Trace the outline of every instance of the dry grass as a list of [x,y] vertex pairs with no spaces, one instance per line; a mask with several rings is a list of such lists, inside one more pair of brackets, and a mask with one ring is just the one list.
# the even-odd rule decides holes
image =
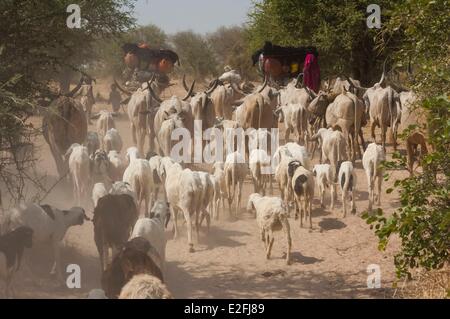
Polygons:
[[447,267],[441,270],[431,271],[427,271],[423,270],[417,273],[417,279],[410,282],[402,289],[401,289],[400,293],[403,298],[414,299],[450,299],[450,267]]

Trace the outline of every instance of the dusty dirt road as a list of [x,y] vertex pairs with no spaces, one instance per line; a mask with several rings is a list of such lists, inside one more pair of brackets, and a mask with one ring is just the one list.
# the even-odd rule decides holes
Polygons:
[[[166,256],[167,262],[166,282],[170,290],[176,298],[391,298],[393,291],[391,287],[394,280],[393,255],[398,244],[395,238],[390,244],[387,251],[382,253],[377,250],[377,240],[373,233],[359,215],[368,205],[367,184],[361,162],[357,161],[357,185],[356,200],[357,214],[342,218],[340,199],[334,211],[321,209],[317,197],[313,204],[313,231],[306,228],[301,229],[298,220],[290,219],[292,240],[292,265],[286,266],[282,256],[286,246],[282,233],[276,235],[271,261],[265,259],[264,249],[254,217],[245,211],[248,195],[253,192],[253,186],[248,178],[245,184],[239,220],[230,221],[227,209],[221,213],[220,221],[213,221],[209,236],[201,231],[199,241],[195,242],[196,253],[188,253],[185,226],[180,226],[181,232],[178,240],[172,240],[171,224],[166,233],[168,239]],[[81,289],[70,289],[57,283],[49,274],[51,266],[51,252],[47,246],[36,246],[27,253],[25,265],[16,278],[17,298],[84,298],[91,289],[100,287],[100,265],[93,239],[93,224],[88,222],[83,225],[72,227],[67,233],[62,250],[64,268],[69,264],[78,264],[81,268]],[[56,179],[56,168],[48,146],[40,137],[36,142],[39,154],[38,171],[48,175],[48,186]],[[65,209],[75,205],[69,184],[60,183],[43,202]],[[367,267],[372,264],[379,264],[381,272],[381,289],[371,289],[367,287]],[[124,114],[115,121],[124,142],[124,149],[132,145],[128,119]],[[397,193],[387,194],[383,192],[381,208],[390,211],[399,206]],[[383,183],[383,191],[392,185],[396,177],[405,176],[406,172],[394,171],[390,181]],[[107,97],[106,84],[102,84],[100,93]],[[87,214],[92,216],[92,204],[87,204]],[[34,118],[33,122],[40,124],[41,118]],[[275,186],[275,194],[279,196],[279,189]],[[327,193],[326,202],[327,207],[330,199]],[[99,103],[97,110],[106,106]],[[388,147],[388,154],[392,153],[392,148]],[[89,130],[96,130],[92,124]],[[318,163],[317,155],[313,162]]]

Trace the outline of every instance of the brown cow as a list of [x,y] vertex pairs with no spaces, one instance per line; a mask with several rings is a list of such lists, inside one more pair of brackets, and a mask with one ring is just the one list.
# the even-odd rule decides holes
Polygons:
[[64,160],[64,155],[72,144],[76,143],[81,144],[85,142],[87,134],[87,120],[82,106],[79,102],[72,98],[73,94],[81,87],[81,80],[77,87],[65,96],[61,96],[52,102],[44,115],[42,123],[44,137],[49,146],[56,163],[58,173],[62,178],[68,171],[68,163]]
[[94,228],[94,239],[100,258],[102,270],[106,269],[109,258],[109,248],[112,248],[114,258],[122,245],[126,243],[131,233],[132,229],[138,218],[138,211],[135,202],[131,196],[126,194],[113,195],[109,194],[98,200],[97,206],[95,207],[93,220]]

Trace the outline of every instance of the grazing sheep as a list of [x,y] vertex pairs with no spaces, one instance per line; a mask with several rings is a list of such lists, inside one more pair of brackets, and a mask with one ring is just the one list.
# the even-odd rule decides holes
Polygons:
[[197,212],[201,197],[201,192],[202,190],[200,176],[189,169],[184,169],[177,163],[172,163],[163,159],[162,164],[162,173],[165,177],[165,186],[167,198],[171,208],[174,218],[174,238],[176,238],[178,233],[177,224],[177,219],[178,211],[182,211],[186,222],[189,248],[189,252],[194,252],[192,240],[192,219]]
[[119,153],[122,149],[123,144],[122,139],[117,129],[113,128],[110,128],[106,133],[103,138],[103,142],[104,148],[107,153],[112,150],[118,151]]
[[149,257],[148,252],[151,248],[150,243],[145,239],[141,237],[136,237],[125,243],[123,247],[113,259],[112,263],[108,267],[102,274],[102,287],[108,298],[115,299],[119,297],[122,289],[130,279],[139,274],[148,274],[154,276],[163,281],[163,276],[160,270],[153,260]]
[[385,160],[385,154],[384,150],[382,146],[375,143],[368,144],[368,146],[363,156],[362,162],[364,170],[365,170],[368,184],[369,198],[369,203],[368,210],[372,212],[372,206],[375,198],[374,189],[375,180],[378,179],[378,189],[377,204],[380,205],[381,201],[381,185],[383,177],[383,170],[380,166],[381,162]]
[[170,212],[168,204],[166,202],[157,200],[150,212],[149,218],[147,217],[138,219],[133,228],[131,239],[137,237],[145,238],[155,249],[159,259],[152,258],[164,274],[165,254],[166,242],[165,231],[170,219]]
[[130,281],[123,287],[119,296],[119,299],[173,299],[172,295],[168,290],[166,286],[159,279],[154,276],[147,274],[140,274],[132,277]]
[[265,193],[266,184],[268,183],[272,184],[271,164],[271,160],[266,151],[259,149],[255,149],[251,151],[249,159],[249,165],[252,178],[254,186],[254,191],[257,193],[261,193],[264,197]]
[[29,227],[21,226],[12,231],[0,236],[0,277],[5,283],[5,297],[9,298],[10,292],[14,294],[14,290],[12,284],[13,275],[20,269],[21,261],[24,249],[32,247],[33,230]]
[[356,175],[353,166],[352,162],[346,161],[339,164],[340,168],[339,169],[338,180],[341,190],[342,194],[343,212],[343,216],[346,217],[347,211],[347,200],[348,194],[350,191],[351,203],[351,213],[354,214],[356,213],[355,200]]
[[[138,211],[141,211],[142,202],[144,201],[144,213],[147,214],[148,210],[151,192],[153,188],[153,178],[150,167],[149,162],[145,159],[135,158],[136,154],[134,151],[131,155],[127,152],[128,157],[130,160],[130,162],[124,173],[123,177],[123,181],[128,183],[131,187],[131,189],[137,194]],[[133,150],[136,148],[132,148]]]
[[60,210],[52,206],[48,205],[28,204],[14,209],[9,212],[8,220],[11,230],[13,227],[24,226],[30,227],[33,231],[33,242],[49,243],[49,240],[53,249],[54,264],[50,273],[57,274],[59,280],[62,281],[62,276],[60,250],[61,244],[67,231],[71,226],[82,225],[85,220],[89,220],[85,214],[84,208],[78,207],[74,207],[69,210]]
[[125,194],[115,195],[109,194],[100,198],[94,210],[93,225],[94,223],[94,239],[100,258],[102,270],[106,269],[109,259],[109,248],[112,248],[112,256],[114,258],[122,245],[127,242],[133,227],[138,218],[138,212],[134,201],[131,196]]
[[315,185],[313,173],[306,169],[298,163],[293,163],[290,168],[289,167],[292,183],[292,187],[296,201],[296,205],[300,212],[300,226],[303,227],[303,216],[305,213],[305,221],[308,214],[309,216],[310,227],[312,230],[312,203],[314,196],[314,185]]
[[330,196],[331,202],[330,207],[331,211],[334,207],[334,203],[336,194],[336,187],[333,181],[333,173],[330,164],[316,164],[313,169],[313,174],[315,178],[316,183],[319,190],[321,207],[323,208],[325,207],[324,202],[325,188],[330,188]]
[[[242,155],[238,152],[234,152],[227,155],[224,167],[227,196],[230,214],[231,214],[231,206],[234,200],[236,204],[235,209],[235,217],[237,217],[240,208],[240,204],[243,184],[248,170],[245,160]],[[237,197],[235,200],[236,185],[238,186],[237,193]]]
[[81,205],[81,201],[87,194],[91,176],[90,171],[90,160],[87,147],[75,143],[71,145],[65,155],[65,158],[68,158],[69,166],[69,171],[72,178],[75,195],[75,201],[77,205]]
[[[201,217],[199,224],[196,220],[196,224],[200,227],[204,218],[206,218],[208,233],[210,228],[211,213],[207,209],[209,205],[210,210],[214,210],[215,206],[215,189],[218,187],[215,187],[215,180],[213,176],[208,173],[199,171],[198,174],[200,178],[202,190],[201,191],[201,196],[200,201],[198,207],[198,211],[195,218]],[[197,228],[197,233],[199,231]]]
[[224,167],[224,163],[220,162],[216,162],[213,166],[213,172],[215,192],[215,207],[213,215],[215,216],[213,216],[217,221],[219,218],[219,208],[220,200],[222,203],[222,208],[224,208],[224,200],[226,197],[227,192],[226,189],[226,185]]
[[270,259],[271,252],[274,240],[273,232],[283,230],[286,236],[287,251],[286,252],[286,262],[289,266],[290,262],[291,242],[290,227],[286,210],[286,208],[281,198],[275,197],[264,197],[257,193],[254,193],[249,196],[247,210],[251,210],[255,212],[258,225],[260,229],[261,239],[265,243],[266,253],[266,258]]
[[92,199],[95,207],[97,206],[98,200],[108,194],[108,192],[104,184],[105,183],[96,183],[93,188],[92,193]]
[[87,132],[87,135],[85,143],[83,145],[87,147],[88,149],[88,154],[90,155],[94,154],[96,150],[100,148],[100,142],[99,137],[97,132]]
[[115,150],[111,150],[108,154],[109,166],[109,175],[113,182],[121,181],[123,177],[124,172],[126,168],[125,161],[119,153]]

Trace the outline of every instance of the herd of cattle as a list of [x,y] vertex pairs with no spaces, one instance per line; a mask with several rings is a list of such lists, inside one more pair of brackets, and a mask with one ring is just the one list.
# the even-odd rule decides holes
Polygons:
[[[383,170],[380,164],[385,159],[386,130],[391,127],[395,149],[398,126],[415,97],[412,92],[397,93],[392,87],[384,85],[384,72],[380,81],[370,88],[363,88],[356,80],[336,78],[333,85],[324,82],[323,90],[316,94],[295,79],[284,87],[272,85],[266,80],[256,88],[236,80],[235,71],[229,71],[211,83],[205,91],[195,92],[195,80],[190,87],[182,80],[187,95],[181,98],[175,95],[163,100],[160,94],[171,85],[154,77],[132,93],[119,86],[124,93],[131,95],[126,100],[134,146],[124,149],[122,138],[115,124],[116,113],[103,110],[87,118],[85,113],[91,113],[93,100],[72,98],[73,93],[87,84],[79,85],[71,92],[54,100],[43,117],[44,138],[49,145],[61,179],[70,178],[77,206],[65,211],[49,205],[29,204],[4,212],[1,220],[0,253],[0,276],[5,280],[7,297],[13,290],[12,277],[19,267],[23,251],[34,242],[50,240],[54,253],[54,265],[51,271],[62,281],[60,245],[69,227],[91,220],[94,226],[94,240],[98,251],[102,273],[102,288],[91,291],[91,298],[172,298],[164,284],[166,239],[165,230],[172,218],[174,237],[178,236],[177,219],[180,211],[187,227],[187,242],[189,251],[194,252],[193,229],[198,237],[204,218],[208,231],[212,219],[218,219],[221,206],[227,201],[232,218],[239,218],[243,182],[250,176],[254,186],[254,192],[248,199],[247,210],[254,211],[268,260],[274,243],[273,232],[282,230],[286,236],[286,263],[290,263],[291,240],[289,219],[292,206],[302,228],[305,221],[312,228],[312,204],[315,194],[319,193],[320,203],[324,208],[325,190],[330,190],[330,208],[334,209],[338,186],[342,193],[342,216],[346,216],[350,200],[350,212],[355,213],[356,161],[361,159],[367,180],[369,211],[375,202],[380,203]],[[195,166],[177,162],[169,156],[173,145],[172,132],[179,127],[194,132],[194,120],[201,120],[203,130],[210,128],[252,130],[245,139],[245,152],[235,149],[213,165],[209,172],[195,170]],[[258,141],[270,137],[270,129],[278,127],[283,122],[285,144],[272,151],[258,147]],[[370,122],[373,142],[366,146],[361,128]],[[266,196],[267,186],[273,192],[272,179],[278,183],[281,197]],[[320,164],[311,164],[315,149],[319,148]],[[375,144],[375,129],[381,127],[381,145]],[[88,131],[88,121],[96,119],[96,131]],[[95,206],[92,219],[85,214],[85,208]],[[408,147],[412,173],[412,152],[420,142]],[[295,136],[294,141],[288,140],[292,132]],[[145,153],[145,139],[150,147]]]

